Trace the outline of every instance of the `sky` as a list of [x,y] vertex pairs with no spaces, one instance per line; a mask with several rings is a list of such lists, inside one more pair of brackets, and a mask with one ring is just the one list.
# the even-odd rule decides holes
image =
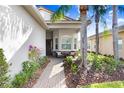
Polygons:
[[[80,16],[79,7],[80,6],[74,5],[72,7],[68,12],[69,13],[64,14],[67,16],[73,19],[78,20]],[[105,22],[106,20],[107,25],[106,29],[111,29],[112,27],[112,9],[110,8],[107,12],[105,16],[104,15]],[[87,30],[88,36],[94,35],[95,33],[95,23],[93,19],[92,22],[88,27]],[[61,6],[59,5],[37,5],[37,7],[40,7],[41,6],[45,8],[54,12]],[[124,25],[124,12],[122,13],[123,12],[118,12],[118,26]],[[99,27],[99,32],[101,32],[105,31],[104,25],[101,21]],[[93,12],[89,10],[87,14],[88,15],[88,19],[92,16]],[[117,6],[119,7],[123,7],[124,9],[124,5],[122,6]]]

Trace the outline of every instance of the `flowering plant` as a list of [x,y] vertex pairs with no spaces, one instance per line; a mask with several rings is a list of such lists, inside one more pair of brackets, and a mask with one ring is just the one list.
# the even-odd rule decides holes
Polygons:
[[29,50],[28,55],[29,59],[35,62],[38,62],[39,58],[40,58],[41,50],[35,46],[31,45],[29,45]]

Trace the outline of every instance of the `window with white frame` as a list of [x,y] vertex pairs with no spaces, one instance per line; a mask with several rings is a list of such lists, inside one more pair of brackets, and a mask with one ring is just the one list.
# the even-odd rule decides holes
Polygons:
[[58,38],[55,38],[55,49],[58,49]]
[[74,42],[74,49],[77,49],[77,39],[75,37]]
[[62,41],[61,44],[62,42],[61,47],[63,50],[67,50],[71,49],[72,39],[72,38],[68,36],[69,37],[65,36],[67,37],[62,37]]
[[120,37],[118,41],[118,47],[120,51],[122,48],[123,41]]

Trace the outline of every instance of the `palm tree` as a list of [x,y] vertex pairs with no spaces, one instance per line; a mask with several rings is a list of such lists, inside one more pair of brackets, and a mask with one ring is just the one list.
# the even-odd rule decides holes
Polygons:
[[81,32],[80,33],[81,37],[80,35],[81,39],[81,43],[80,41],[81,46],[80,44],[82,58],[82,61],[80,65],[80,68],[81,70],[84,65],[85,69],[87,69],[87,63],[88,65],[87,61],[86,57],[87,59],[87,14],[88,6],[86,5],[81,5],[80,8],[80,13],[81,27],[81,31],[80,29]]
[[96,35],[96,54],[100,53],[99,52],[99,23],[100,21],[104,23],[105,25],[106,23],[106,21],[105,21],[103,16],[107,13],[107,6],[103,5],[93,5],[89,7],[93,12],[93,16],[95,20],[96,28],[95,27]]
[[[88,6],[86,5],[80,5],[80,12],[81,26],[81,30],[80,28],[81,34],[81,44],[80,42],[81,46],[80,44],[81,48],[80,46],[81,49],[82,61],[80,65],[81,70],[83,66],[86,70],[87,68],[87,58],[86,60],[87,56],[87,14]],[[68,5],[61,5],[59,9],[53,14],[51,18],[52,22],[53,22],[63,19],[65,14],[66,13],[70,10],[72,6]]]
[[121,15],[121,12],[123,15],[124,11],[124,7],[120,6],[113,5],[112,8],[113,13],[112,14],[112,29],[113,43],[113,49],[114,59],[118,61],[119,61],[119,54],[118,41],[118,21],[117,23],[118,19],[117,14],[119,11]]
[[117,6],[115,5],[112,6],[113,15],[112,18],[113,16],[112,21],[112,29],[113,43],[113,49],[115,61],[116,59],[118,61],[119,60],[119,56],[118,45],[118,29],[117,25],[118,27],[117,22]]

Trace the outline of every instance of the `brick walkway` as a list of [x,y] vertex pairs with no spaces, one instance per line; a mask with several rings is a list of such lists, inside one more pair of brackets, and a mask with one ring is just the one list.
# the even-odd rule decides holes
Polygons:
[[50,58],[51,61],[44,70],[42,74],[37,82],[33,87],[34,88],[66,88],[65,78],[64,71],[64,67],[62,66],[63,64],[62,59],[58,58]]

